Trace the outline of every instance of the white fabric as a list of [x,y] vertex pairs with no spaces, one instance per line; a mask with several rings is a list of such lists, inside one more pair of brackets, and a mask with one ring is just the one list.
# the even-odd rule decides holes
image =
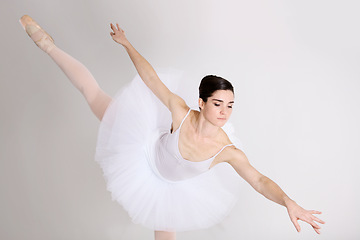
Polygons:
[[[242,179],[228,163],[220,163],[208,170],[213,157],[203,162],[194,163],[181,158],[180,153],[173,155],[178,151],[177,138],[177,131],[170,133],[171,122],[171,116],[168,110],[145,85],[138,75],[129,84],[120,90],[108,107],[102,120],[99,129],[95,160],[101,165],[107,185],[107,189],[111,192],[112,198],[121,204],[128,213],[134,223],[141,224],[149,229],[161,231],[185,231],[211,227],[221,221],[228,215],[240,196]],[[181,96],[176,87],[179,76],[171,74],[159,74],[160,78],[168,87],[172,91]],[[237,148],[242,148],[238,139],[233,136],[233,130],[229,122],[223,128]],[[178,168],[170,168],[165,162],[171,162],[173,167],[177,164]],[[174,144],[168,144],[171,138]]]
[[192,162],[187,160],[182,157],[178,147],[179,143],[179,139],[180,131],[184,121],[185,121],[191,110],[190,108],[189,110],[183,119],[178,129],[174,133],[170,133],[170,131],[167,131],[162,134],[156,144],[155,148],[156,156],[150,159],[155,161],[156,170],[160,173],[161,176],[168,180],[173,181],[178,181],[187,179],[196,176],[209,170],[210,165],[215,158],[225,147],[233,145],[231,144],[224,146],[220,151],[210,158],[206,160],[198,162]]

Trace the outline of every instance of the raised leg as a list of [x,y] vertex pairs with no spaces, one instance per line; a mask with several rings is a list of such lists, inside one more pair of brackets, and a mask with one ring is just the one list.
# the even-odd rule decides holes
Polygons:
[[101,120],[107,107],[111,101],[111,97],[106,94],[100,87],[92,75],[86,67],[77,60],[57,47],[55,46],[48,54],[54,61],[62,70],[74,86],[82,93],[89,105],[91,109],[98,119]]
[[83,94],[91,109],[98,119],[101,120],[105,111],[112,99],[103,91],[87,68],[77,60],[54,45],[54,41],[51,36],[42,29],[32,18],[25,14],[20,20],[21,24],[30,37],[40,49],[47,53],[62,70],[76,88]]
[[176,232],[172,232],[160,231],[154,231],[155,236],[155,240],[176,240]]

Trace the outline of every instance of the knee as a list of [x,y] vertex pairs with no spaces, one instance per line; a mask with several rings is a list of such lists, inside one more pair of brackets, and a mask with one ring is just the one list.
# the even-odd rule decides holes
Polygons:
[[91,109],[98,119],[101,121],[104,114],[108,106],[112,100],[112,98],[105,93],[100,89],[99,90],[94,96],[91,100],[87,99],[88,101],[88,103]]

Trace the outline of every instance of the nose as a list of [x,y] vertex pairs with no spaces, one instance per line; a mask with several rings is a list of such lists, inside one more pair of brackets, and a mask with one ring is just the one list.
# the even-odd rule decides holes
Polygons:
[[227,107],[223,107],[222,109],[221,107],[220,114],[220,115],[227,116],[229,116],[231,113],[231,109]]

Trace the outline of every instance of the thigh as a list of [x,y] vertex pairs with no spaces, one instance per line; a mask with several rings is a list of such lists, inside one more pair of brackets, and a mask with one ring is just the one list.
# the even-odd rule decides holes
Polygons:
[[106,110],[112,100],[112,98],[101,89],[99,87],[99,89],[93,101],[89,102],[90,107],[92,111],[99,120],[101,121]]

